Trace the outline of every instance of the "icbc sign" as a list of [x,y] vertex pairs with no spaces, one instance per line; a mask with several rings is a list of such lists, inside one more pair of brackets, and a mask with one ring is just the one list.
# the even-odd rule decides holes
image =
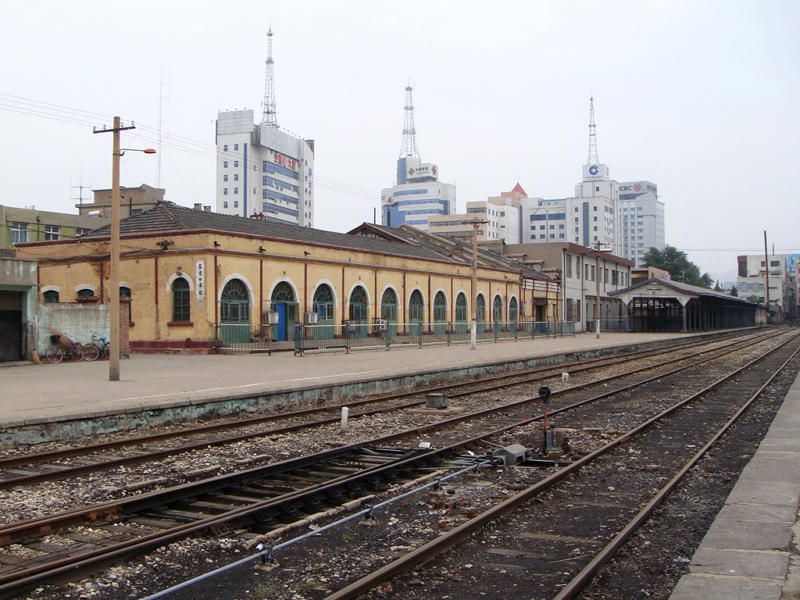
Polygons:
[[274,162],[279,165],[293,170],[297,170],[297,160],[284,155],[277,152],[273,152]]

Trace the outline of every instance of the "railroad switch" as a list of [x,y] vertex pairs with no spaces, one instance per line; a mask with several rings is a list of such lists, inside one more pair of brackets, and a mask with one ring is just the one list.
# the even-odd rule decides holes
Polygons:
[[495,449],[492,453],[492,457],[497,464],[506,466],[523,464],[528,458],[534,454],[533,450],[527,448],[520,444],[511,444],[511,445]]

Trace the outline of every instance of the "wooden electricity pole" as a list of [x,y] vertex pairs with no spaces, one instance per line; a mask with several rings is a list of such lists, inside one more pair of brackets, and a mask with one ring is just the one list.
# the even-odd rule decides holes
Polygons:
[[113,136],[112,165],[112,209],[111,232],[110,275],[109,281],[111,310],[110,321],[109,344],[109,381],[116,381],[120,380],[120,348],[121,344],[120,329],[120,297],[119,293],[120,267],[120,159],[121,155],[120,144],[120,131],[135,129],[133,124],[122,126],[120,116],[115,116],[112,128],[93,129],[95,134],[112,132]]

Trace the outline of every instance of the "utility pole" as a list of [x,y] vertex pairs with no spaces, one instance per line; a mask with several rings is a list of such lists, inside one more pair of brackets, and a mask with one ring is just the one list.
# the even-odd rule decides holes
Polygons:
[[598,239],[595,245],[595,262],[596,270],[595,274],[596,284],[596,297],[594,309],[595,327],[596,338],[600,339],[600,263],[599,259],[600,255],[600,243]]
[[768,252],[767,233],[764,229],[764,245],[765,267],[765,297],[767,309],[767,325],[769,322],[769,315],[770,311],[769,307],[770,303],[769,286],[769,259]]
[[486,220],[476,219],[470,221],[473,227],[472,238],[472,270],[471,293],[471,323],[470,346],[471,350],[475,350],[477,341],[477,276],[478,254],[478,226],[489,222]]
[[112,128],[93,129],[94,134],[111,132],[113,136],[112,163],[112,203],[110,279],[109,283],[111,307],[109,343],[110,356],[109,365],[109,381],[116,381],[120,380],[120,298],[119,294],[120,264],[120,131],[135,129],[134,123],[123,126],[119,116],[115,116]]

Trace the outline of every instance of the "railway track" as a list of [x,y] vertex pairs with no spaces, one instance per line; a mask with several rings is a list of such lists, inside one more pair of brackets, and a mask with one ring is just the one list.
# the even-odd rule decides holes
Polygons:
[[[501,435],[513,428],[525,428],[542,416],[530,416],[532,398],[434,424],[429,429],[447,430],[452,443],[443,445],[448,436],[440,436],[435,450],[421,451],[401,446],[389,449],[387,442],[401,440],[404,434],[392,434],[363,443],[178,486],[124,500],[0,527],[0,594],[12,594],[57,577],[72,575],[201,532],[224,534],[264,533],[324,505],[339,504],[346,498],[363,493],[365,489],[381,488],[396,478],[408,478],[467,448],[479,446],[491,437]],[[668,377],[662,373],[571,403],[573,409]],[[672,376],[742,349],[737,346],[712,352],[710,356],[671,370]],[[491,417],[500,415],[500,420],[487,418],[477,433],[455,435],[454,431],[467,420]],[[522,419],[508,411],[524,408],[527,414]],[[406,438],[420,435],[418,429],[404,432]],[[769,342],[769,335],[757,342],[748,339],[747,344]]]
[[[356,598],[394,577],[394,590],[402,594],[402,575],[427,563],[427,571],[415,576],[434,579],[444,569],[449,574],[465,572],[467,562],[471,574],[469,590],[447,589],[452,597],[489,591],[498,582],[496,561],[500,555],[505,567],[502,577],[503,598],[554,598],[562,600],[576,597],[599,569],[606,564],[687,474],[705,456],[800,352],[800,345],[796,335],[724,375],[670,403],[590,453],[394,561],[380,567],[327,597],[331,600]],[[491,524],[492,539],[488,544],[482,532]],[[653,488],[654,478],[666,482]]]
[[[192,428],[36,453],[24,453],[0,459],[0,489],[68,478],[123,466],[161,459],[204,448],[225,446],[263,436],[284,434],[312,427],[317,427],[338,422],[342,404],[288,411],[282,414],[254,417],[237,421],[198,426]],[[357,400],[345,404],[351,409],[350,419],[420,407],[425,404],[424,394],[442,391],[453,399],[510,387],[524,385],[559,376],[565,370],[575,375],[646,359],[659,361],[649,368],[667,365],[712,351],[722,344],[727,347],[756,342],[774,333],[755,332],[744,336],[736,335],[699,344],[682,342],[646,352],[635,352],[531,369],[521,373],[504,373],[456,384],[430,386],[409,391]],[[666,358],[670,354],[680,353],[691,348],[696,350],[681,356]]]

